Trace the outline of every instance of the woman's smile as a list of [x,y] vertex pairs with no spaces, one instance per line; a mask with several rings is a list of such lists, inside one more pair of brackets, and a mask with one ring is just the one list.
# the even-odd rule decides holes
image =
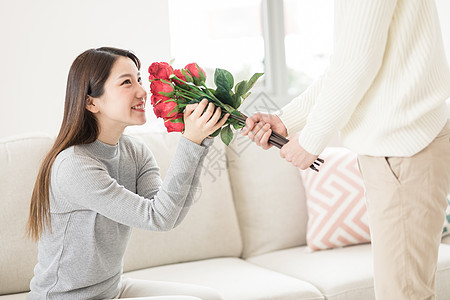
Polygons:
[[145,112],[145,106],[146,102],[144,101],[142,101],[136,105],[130,108],[133,110],[140,112]]

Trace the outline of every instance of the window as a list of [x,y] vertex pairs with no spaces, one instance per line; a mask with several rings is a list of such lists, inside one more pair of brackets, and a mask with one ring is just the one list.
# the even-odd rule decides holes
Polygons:
[[333,38],[333,0],[284,0],[286,61],[288,72],[288,94],[293,95],[299,94],[306,88],[325,71],[329,64],[329,60],[332,52]]
[[[176,0],[169,0],[169,13],[171,49],[171,55],[175,60],[173,64],[177,68],[194,61],[204,68],[208,76],[207,85],[213,85],[213,72],[217,67],[229,70],[235,77],[235,82],[249,78],[254,72],[265,72],[254,89],[254,95],[263,90],[274,104],[280,108],[305,89],[324,72],[328,65],[332,50],[333,28],[333,0],[227,0],[198,0],[194,1]],[[244,106],[251,101],[251,95]]]
[[[173,66],[177,68],[184,67],[187,63],[196,62],[206,70],[208,76],[207,83],[208,87],[213,85],[213,73],[216,68],[222,68],[231,72],[235,78],[235,82],[245,79],[249,79],[254,72],[264,72],[264,43],[261,16],[261,0],[229,0],[225,1],[209,0],[186,1],[182,0],[169,0],[169,11],[171,42],[171,55],[174,60]],[[258,84],[263,85],[265,80],[259,80]]]

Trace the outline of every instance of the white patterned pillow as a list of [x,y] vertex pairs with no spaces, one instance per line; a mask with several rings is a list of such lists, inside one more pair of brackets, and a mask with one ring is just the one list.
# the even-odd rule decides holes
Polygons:
[[345,148],[329,147],[319,156],[326,161],[320,168],[320,172],[316,172],[310,169],[301,172],[307,198],[308,221],[307,234],[307,244],[310,250],[318,250],[370,242],[370,235],[365,202],[363,182],[357,164],[357,155]]
[[446,212],[446,217],[444,221],[443,233],[443,237],[449,235],[450,235],[450,194],[448,194],[447,197],[448,206]]

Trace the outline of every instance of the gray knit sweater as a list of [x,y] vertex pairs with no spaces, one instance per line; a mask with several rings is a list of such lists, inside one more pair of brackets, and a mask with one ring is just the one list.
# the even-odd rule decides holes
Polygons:
[[31,290],[27,299],[95,299],[114,298],[119,292],[120,288],[124,253],[133,227],[159,231],[169,230],[180,224],[187,213],[193,200],[201,171],[201,164],[213,139],[206,139],[200,146],[182,137],[180,141],[171,165],[163,183],[160,177],[159,169],[152,153],[141,141],[123,135],[116,146],[110,146],[97,140],[90,144],[73,146],[61,152],[57,157],[52,168],[50,192],[50,201],[52,233],[45,232],[39,242],[38,260],[30,286]]

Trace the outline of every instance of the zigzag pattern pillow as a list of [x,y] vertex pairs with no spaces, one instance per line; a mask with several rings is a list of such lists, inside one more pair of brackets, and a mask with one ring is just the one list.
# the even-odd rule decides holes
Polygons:
[[311,251],[371,242],[365,202],[363,182],[357,164],[357,155],[344,148],[329,147],[320,155],[326,162],[320,166],[320,172],[316,172],[310,169],[301,172],[307,198],[308,221],[307,234],[307,245]]

